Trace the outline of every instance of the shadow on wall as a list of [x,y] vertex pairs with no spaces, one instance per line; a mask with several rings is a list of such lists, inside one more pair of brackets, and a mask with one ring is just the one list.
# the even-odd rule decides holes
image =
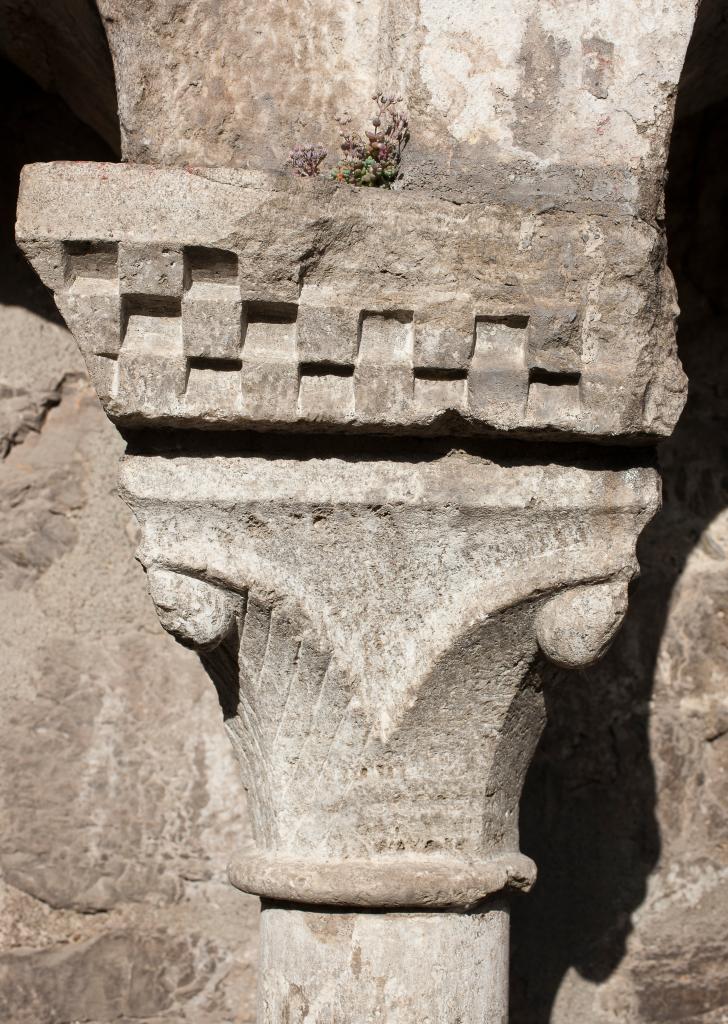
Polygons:
[[[690,380],[690,399],[674,436],[660,447],[665,506],[641,538],[638,551],[643,576],[634,589],[625,626],[604,662],[578,675],[557,674],[546,695],[549,721],[527,779],[521,806],[522,849],[539,864],[539,880],[532,894],[514,902],[511,1024],[557,1024],[553,1005],[567,972],[572,969],[592,983],[604,982],[619,968],[632,927],[631,916],[645,898],[647,882],[660,857],[660,837],[656,815],[656,792],[648,729],[656,660],[668,614],[671,595],[691,551],[709,522],[728,505],[728,423],[725,418],[728,364],[722,349],[728,326],[728,234],[725,229],[728,206],[728,76],[724,72],[728,27],[728,0],[703,0],[679,86],[676,122],[671,141],[666,216],[671,265],[676,279],[680,300],[679,353]],[[670,1009],[649,991],[649,971],[640,972],[637,988],[641,1022],[673,1020]]]
[[20,251],[14,240],[14,229],[20,171],[25,163],[59,160],[117,160],[118,156],[93,130],[80,122],[71,112],[61,98],[43,90],[8,61],[0,58],[0,93],[4,98],[1,115],[3,150],[0,162],[0,304],[23,306],[38,315],[59,324],[63,323],[49,291],[45,288]]

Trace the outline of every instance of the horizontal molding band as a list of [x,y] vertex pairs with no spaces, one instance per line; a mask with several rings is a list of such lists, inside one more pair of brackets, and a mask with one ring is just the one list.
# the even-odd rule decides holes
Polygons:
[[272,852],[235,858],[229,866],[229,879],[240,890],[263,898],[303,904],[377,908],[470,909],[489,896],[506,889],[528,891],[536,880],[536,866],[531,859],[521,853],[505,853],[480,861],[468,861],[435,855],[402,855],[383,858],[320,861],[283,855]]

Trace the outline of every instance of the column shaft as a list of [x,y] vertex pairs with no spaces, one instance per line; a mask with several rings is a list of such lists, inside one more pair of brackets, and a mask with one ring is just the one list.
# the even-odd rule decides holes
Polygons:
[[508,1017],[509,910],[505,898],[491,899],[479,912],[438,912],[330,911],[262,901],[258,1024],[430,1024],[506,1024]]

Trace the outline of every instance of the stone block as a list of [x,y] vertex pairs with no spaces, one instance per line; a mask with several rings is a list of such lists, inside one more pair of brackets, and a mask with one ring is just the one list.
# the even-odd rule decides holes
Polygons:
[[[459,434],[531,433],[536,422],[548,436],[625,441],[668,433],[684,399],[684,378],[675,354],[673,292],[664,279],[660,241],[651,225],[625,215],[591,216],[567,206],[536,216],[530,204],[468,202],[467,207],[410,190],[371,193],[338,188],[325,180],[300,184],[279,176],[226,168],[206,168],[204,175],[177,168],[144,169],[106,164],[102,175],[79,164],[42,165],[26,170],[19,209],[18,237],[53,287],[85,351],[93,351],[83,306],[119,289],[114,252],[118,248],[124,288],[148,289],[123,294],[180,301],[179,260],[174,260],[174,282],[148,254],[162,248],[182,254],[187,358],[278,361],[283,350],[303,365],[353,367],[357,415],[321,420],[324,430],[385,426],[402,434],[427,432],[452,405],[460,405],[459,388],[421,376],[420,401],[413,402],[412,369],[468,374],[467,405],[449,429]],[[547,391],[548,381],[535,381],[528,412],[528,374],[580,374],[582,348],[589,353],[589,373],[599,378],[603,361],[618,369],[610,394],[591,389],[588,415],[554,415],[542,406],[568,396]],[[256,427],[252,408],[269,406],[268,399],[212,408],[203,416],[159,393],[148,418],[167,425]],[[68,267],[62,279],[47,246],[59,243],[66,247]],[[113,407],[119,421],[138,415],[125,407],[122,388]],[[238,348],[238,300],[242,299],[242,349]],[[101,346],[111,354],[111,327]],[[355,349],[355,317],[359,324],[359,349]],[[130,254],[141,253],[138,268]]]
[[116,403],[128,403],[135,414],[143,411],[147,416],[162,395],[165,402],[175,404],[186,388],[187,367],[183,352],[181,306],[180,300],[156,296],[125,296],[123,300],[122,317],[123,338],[118,360]]
[[122,343],[122,312],[121,301],[118,290],[111,289],[90,293],[80,292],[73,286],[68,291],[60,293],[58,302],[61,313],[76,324],[76,339],[84,355],[94,355],[117,356]]
[[202,358],[189,358],[187,362],[187,374],[184,398],[184,408],[190,415],[203,418],[216,416],[223,422],[229,417],[242,414],[242,359]]
[[298,410],[304,419],[319,422],[345,422],[353,417],[354,409],[354,368],[320,364],[301,365],[298,401]]
[[414,385],[412,361],[414,331],[411,313],[391,310],[391,312],[363,312],[361,321],[359,350],[354,380],[356,417],[364,422],[397,423],[411,418],[412,401]]
[[197,283],[185,292],[182,302],[182,324],[184,351],[187,358],[226,359],[239,358],[242,343],[244,311],[243,302],[236,288],[223,285]]
[[296,419],[299,382],[299,372],[296,354],[296,307],[287,303],[246,302],[245,316],[246,324],[242,353],[242,383],[243,407],[246,418],[265,422],[278,420],[289,421]]
[[552,308],[544,306],[535,306],[529,312],[527,361],[530,368],[536,367],[547,372],[558,373],[578,373],[581,368],[582,342],[581,335],[581,321],[578,310],[574,308]]
[[418,413],[429,416],[451,411],[465,413],[467,408],[467,380],[465,371],[423,370],[414,370],[414,405]]
[[451,303],[441,303],[436,306],[428,307],[418,311],[415,321],[413,363],[416,368],[436,370],[467,370],[473,354],[475,322],[472,309],[466,308],[459,308]]
[[282,421],[291,421],[296,420],[299,385],[299,373],[296,361],[289,359],[269,359],[255,358],[244,355],[242,362],[241,379],[243,410],[246,418],[255,421],[269,422]]
[[181,296],[183,288],[183,276],[184,266],[181,246],[160,245],[147,243],[124,242],[119,245],[118,262],[119,283],[121,292],[127,294],[173,297]]
[[325,363],[343,366],[353,366],[358,351],[359,309],[350,307],[323,306],[307,305],[302,303],[298,310],[297,329],[298,356],[301,363]]
[[26,257],[33,266],[41,269],[39,276],[55,294],[62,294],[70,284],[68,267],[67,244],[58,240],[52,241],[44,239],[29,243],[25,250]]
[[476,319],[474,352],[468,375],[468,397],[470,410],[474,415],[515,427],[524,419],[528,391],[528,371],[526,363],[527,317],[518,314],[498,316],[483,316]]
[[177,400],[184,394],[187,381],[187,369],[183,360],[175,360],[163,354],[155,355],[137,350],[123,351],[118,360],[117,380],[118,386],[114,396],[117,402],[127,403],[134,415],[141,413],[146,417],[152,414],[160,395],[171,405],[177,405]]
[[581,411],[580,373],[549,372],[537,368],[529,370],[528,395],[526,413],[527,420],[535,425],[567,427],[571,425],[577,426]]

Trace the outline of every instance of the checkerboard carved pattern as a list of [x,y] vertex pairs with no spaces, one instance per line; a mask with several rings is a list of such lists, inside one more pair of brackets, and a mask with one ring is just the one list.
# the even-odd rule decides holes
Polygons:
[[[540,215],[507,207],[452,207],[438,200],[359,192],[230,171],[220,181],[214,174],[109,165],[92,177],[86,166],[60,165],[57,208],[46,215],[52,231],[38,224],[18,228],[29,257],[51,288],[85,355],[94,383],[110,415],[119,423],[222,428],[281,428],[463,434],[495,432],[625,439],[662,434],[671,426],[670,392],[681,372],[674,356],[672,295],[659,269],[645,280],[645,257],[661,243],[645,225],[617,219],[604,224],[583,214]],[[87,216],[72,220],[73,198],[84,185]],[[603,252],[622,245],[624,255],[618,267]],[[32,170],[27,188],[43,184],[43,168]],[[178,210],[178,191],[184,186],[188,194]]]

